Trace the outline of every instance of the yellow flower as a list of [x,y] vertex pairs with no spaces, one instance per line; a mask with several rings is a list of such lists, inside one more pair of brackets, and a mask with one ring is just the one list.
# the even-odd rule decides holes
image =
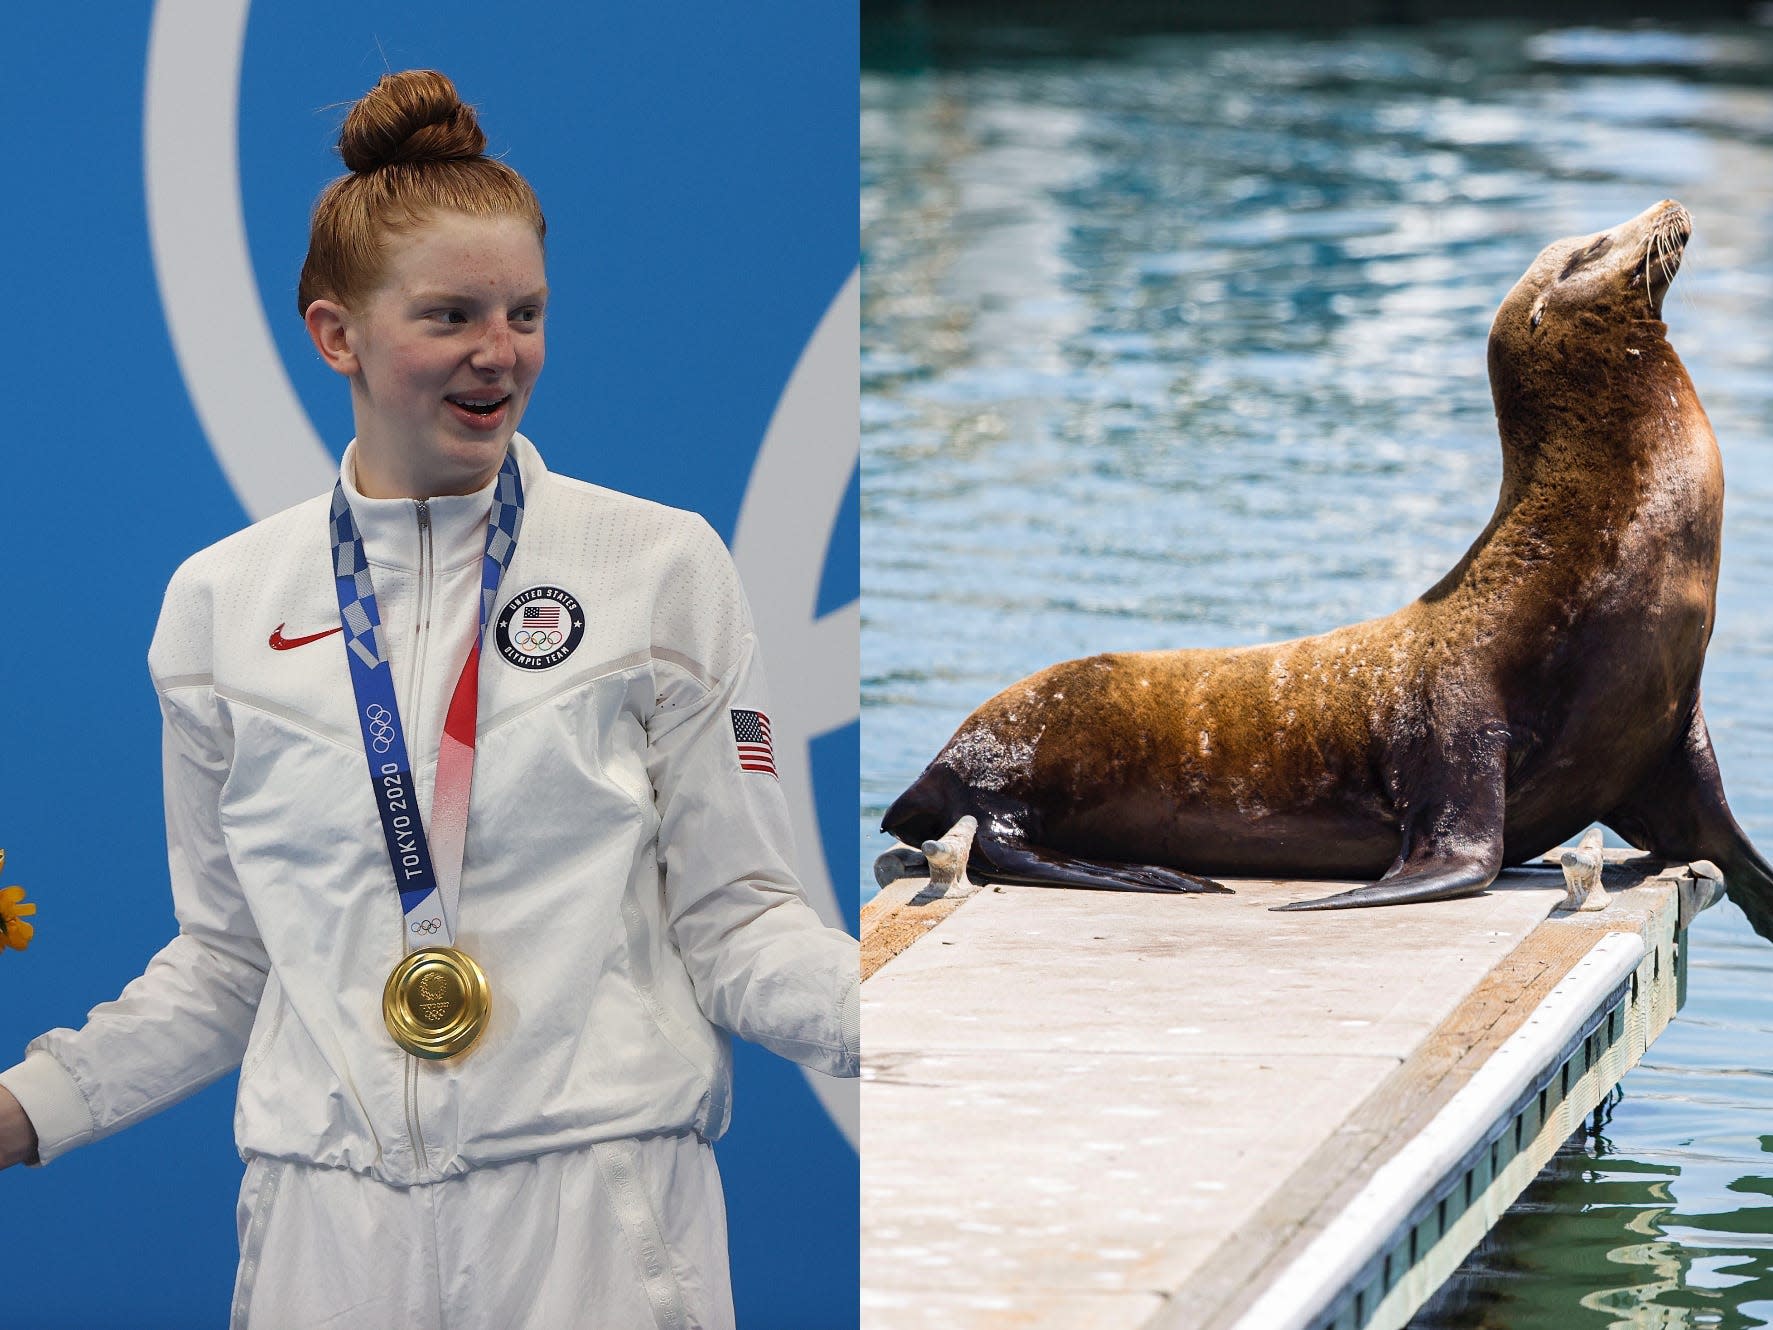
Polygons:
[[[0,952],[8,948],[23,950],[27,947],[34,933],[34,926],[23,918],[36,913],[37,906],[24,900],[26,889],[17,885],[0,889]],[[4,850],[0,850],[0,868],[4,867]]]

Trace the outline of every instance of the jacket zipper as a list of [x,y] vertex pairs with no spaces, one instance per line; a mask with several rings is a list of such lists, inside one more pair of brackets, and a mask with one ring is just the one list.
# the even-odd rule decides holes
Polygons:
[[[416,720],[421,714],[420,691],[424,674],[424,651],[429,625],[432,565],[432,531],[427,500],[417,500],[418,580],[407,693],[408,702],[407,715]],[[430,1176],[428,1152],[423,1138],[417,1101],[418,1058],[408,1053],[405,1070],[405,1102],[409,1134],[421,1176]],[[403,915],[400,921],[400,955],[406,955],[405,921]],[[417,756],[409,750],[409,757],[415,769],[418,763]],[[412,793],[417,798],[416,769]]]

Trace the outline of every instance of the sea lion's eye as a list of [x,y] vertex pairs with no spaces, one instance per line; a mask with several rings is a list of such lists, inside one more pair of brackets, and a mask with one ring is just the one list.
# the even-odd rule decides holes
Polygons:
[[1607,251],[1611,247],[1612,241],[1610,235],[1602,235],[1588,246],[1571,256],[1557,280],[1561,281],[1566,280],[1592,259]]

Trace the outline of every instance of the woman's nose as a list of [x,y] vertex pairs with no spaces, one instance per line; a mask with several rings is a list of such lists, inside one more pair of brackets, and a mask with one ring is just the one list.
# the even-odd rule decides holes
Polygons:
[[511,328],[504,318],[496,318],[490,321],[474,351],[471,362],[474,368],[503,373],[513,367],[516,359]]

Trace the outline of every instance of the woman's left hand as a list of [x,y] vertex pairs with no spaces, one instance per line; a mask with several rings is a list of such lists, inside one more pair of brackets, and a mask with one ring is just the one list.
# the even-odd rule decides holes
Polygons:
[[18,1163],[31,1163],[36,1161],[38,1153],[38,1137],[29,1117],[17,1100],[4,1086],[0,1086],[0,1170]]

